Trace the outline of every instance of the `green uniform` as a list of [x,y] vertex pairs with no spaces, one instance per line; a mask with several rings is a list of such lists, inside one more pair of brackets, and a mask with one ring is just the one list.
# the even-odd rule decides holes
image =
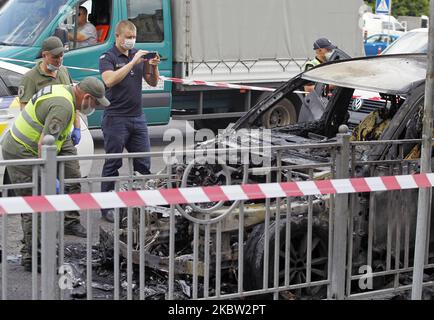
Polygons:
[[[74,96],[71,85],[63,87],[70,93],[70,99],[62,96],[55,96],[37,103],[34,113],[39,123],[43,125],[42,133],[52,135],[57,139],[68,127],[72,126],[72,118],[75,114],[73,108],[75,104]],[[36,158],[35,150],[26,145],[17,141],[9,130],[2,141],[2,152],[4,160]],[[31,260],[32,237],[32,214],[22,214],[22,224],[24,236],[24,246],[22,250],[22,261]],[[7,166],[8,174],[12,184],[32,182],[32,166]],[[65,163],[65,178],[80,178],[81,175],[78,161],[69,161]],[[57,155],[77,155],[76,148],[72,145],[72,141],[68,137],[60,148]],[[65,227],[74,223],[79,222],[79,212],[65,212]],[[81,189],[80,184],[72,184],[67,186],[67,193],[80,193]],[[31,195],[31,189],[18,189],[14,192],[19,196]],[[38,101],[34,98],[33,100]]]
[[66,68],[62,65],[58,70],[55,79],[51,76],[46,74],[41,68],[41,60],[35,67],[30,70],[23,76],[19,90],[18,94],[20,99],[20,103],[26,103],[31,100],[32,96],[41,89],[46,86],[58,84],[62,84],[67,85],[72,84],[72,80]]

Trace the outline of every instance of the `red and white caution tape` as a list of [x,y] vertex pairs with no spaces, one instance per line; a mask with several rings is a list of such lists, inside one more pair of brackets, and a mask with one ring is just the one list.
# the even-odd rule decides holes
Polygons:
[[250,200],[318,195],[386,191],[425,188],[430,188],[434,186],[434,174],[420,174],[418,175],[390,176],[379,177],[329,180],[260,184],[170,189],[96,193],[89,193],[65,195],[55,195],[22,197],[0,198],[0,215],[40,212],[50,212],[114,208],[151,206],[225,201]]
[[[254,86],[240,85],[222,82],[213,82],[197,80],[192,80],[161,76],[160,77],[161,80],[181,84],[195,86],[206,86],[223,88],[228,89],[251,90],[255,91],[272,92],[276,90],[272,88]],[[10,58],[1,58],[0,56],[0,60],[25,63],[32,64],[36,63],[33,61],[29,61]],[[88,71],[99,73],[99,70],[95,69],[67,66],[64,67],[71,69],[77,70]],[[306,93],[301,91],[299,92],[297,91],[296,93]]]
[[198,86],[206,86],[223,88],[230,89],[248,90],[273,92],[276,90],[272,88],[271,88],[252,86],[240,85],[228,83],[220,82],[213,82],[197,80],[191,80],[176,78],[160,76],[160,80],[161,79],[165,81],[169,81],[174,83],[187,85]]
[[[273,92],[277,89],[271,88],[254,86],[240,85],[222,82],[213,82],[197,80],[186,79],[176,78],[170,77],[160,76],[160,80],[167,81],[179,84],[194,86],[206,86],[230,89],[246,90],[268,92]],[[386,102],[380,96],[368,97],[364,97],[359,95],[355,95],[352,99],[369,100],[379,101]],[[0,60],[33,64],[37,62],[16,59],[10,58],[4,58],[0,57]],[[71,69],[77,70],[88,71],[92,72],[99,73],[98,69],[85,68],[69,66],[65,66],[66,68]],[[302,94],[306,94],[309,92],[303,91],[294,91],[294,93]]]

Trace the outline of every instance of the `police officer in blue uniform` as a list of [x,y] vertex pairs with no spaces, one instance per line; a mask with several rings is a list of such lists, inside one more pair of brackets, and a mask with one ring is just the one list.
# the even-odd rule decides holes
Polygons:
[[[104,111],[102,122],[102,128],[104,139],[105,153],[122,153],[124,148],[129,152],[150,152],[150,143],[146,118],[142,109],[142,78],[151,86],[158,85],[159,74],[158,65],[160,61],[158,54],[153,58],[148,60],[143,58],[147,51],[134,49],[137,31],[135,26],[131,21],[123,20],[118,23],[115,30],[116,42],[114,46],[100,57],[99,69],[106,87],[106,96],[111,104]],[[122,165],[122,159],[106,159],[102,173],[103,177],[119,176],[118,170]],[[134,170],[142,174],[150,174],[150,157],[134,158]],[[113,209],[102,210],[102,217],[109,222],[114,222]],[[114,182],[102,182],[100,191],[105,192],[114,190]]]

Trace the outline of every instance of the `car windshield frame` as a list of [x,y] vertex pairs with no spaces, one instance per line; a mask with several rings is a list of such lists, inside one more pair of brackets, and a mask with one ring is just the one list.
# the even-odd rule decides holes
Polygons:
[[52,0],[48,1],[42,0],[10,0],[0,11],[0,45],[15,46],[32,46],[46,28],[56,17],[70,7],[67,4],[70,0]]

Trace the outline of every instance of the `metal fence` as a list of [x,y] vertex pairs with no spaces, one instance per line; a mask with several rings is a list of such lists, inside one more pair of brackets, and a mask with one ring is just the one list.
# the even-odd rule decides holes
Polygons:
[[[64,237],[63,212],[46,214],[41,213],[41,275],[38,276],[38,214],[33,214],[32,299],[70,299],[72,291],[82,288],[87,299],[97,299],[102,296],[95,293],[104,289],[107,297],[115,299],[148,299],[158,290],[167,299],[245,299],[249,298],[298,299],[355,299],[392,296],[411,288],[411,279],[408,275],[412,269],[417,191],[393,191],[387,192],[280,198],[251,201],[220,202],[203,205],[194,204],[120,209],[115,209],[115,219],[112,230],[94,230],[100,215],[94,211],[82,212],[86,219],[87,234],[85,253],[81,260],[85,267],[81,278],[77,276],[76,267],[64,257],[69,255]],[[419,140],[368,142],[349,142],[349,135],[339,134],[336,143],[325,143],[271,147],[275,160],[267,167],[252,167],[246,164],[234,168],[222,163],[217,164],[223,175],[223,184],[232,184],[230,176],[237,174],[241,183],[249,183],[253,177],[267,183],[314,179],[404,174],[417,171],[417,160],[403,160],[401,151],[404,145],[420,142]],[[7,196],[8,189],[31,188],[33,194],[55,194],[55,178],[59,176],[61,191],[70,183],[79,183],[90,192],[96,192],[102,181],[116,181],[116,190],[151,189],[189,186],[189,180],[179,173],[179,164],[167,164],[166,171],[153,175],[136,175],[133,170],[133,159],[147,155],[159,159],[166,155],[162,152],[68,157],[56,157],[56,147],[44,146],[42,160],[1,161],[0,165],[33,165],[33,182],[23,185],[1,185],[2,196]],[[64,163],[73,160],[99,160],[107,158],[121,158],[127,160],[128,174],[117,177],[103,178],[96,175],[80,179],[64,179]],[[384,160],[360,159],[355,156],[359,149],[387,144],[398,151],[398,160]],[[8,215],[2,215],[2,258],[1,278],[3,299],[8,299],[8,220]],[[285,151],[327,151],[327,161],[311,161],[306,164],[293,165],[285,161]],[[182,167],[183,172],[199,175],[202,164],[192,163]],[[434,267],[427,238],[426,273]],[[95,279],[101,280],[101,273],[95,275],[95,269],[100,269],[104,266],[107,281],[103,287]],[[102,252],[103,260],[96,265],[95,258],[96,251]],[[183,157],[196,151],[180,151],[175,154]],[[434,283],[428,279],[424,285],[431,287]]]

